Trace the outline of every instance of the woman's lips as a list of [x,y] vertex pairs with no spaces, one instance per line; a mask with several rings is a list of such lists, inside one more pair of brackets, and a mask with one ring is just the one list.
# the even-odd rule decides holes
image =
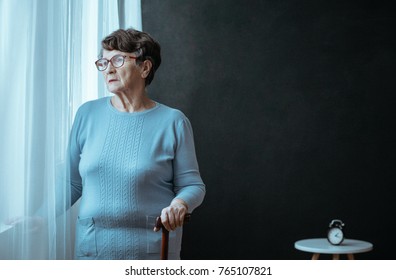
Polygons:
[[107,82],[110,83],[118,81],[115,79],[111,79]]

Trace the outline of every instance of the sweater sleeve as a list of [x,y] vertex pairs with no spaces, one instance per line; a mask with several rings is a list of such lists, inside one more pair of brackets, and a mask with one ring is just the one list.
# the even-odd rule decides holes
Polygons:
[[188,206],[188,210],[190,213],[201,204],[204,198],[206,190],[205,185],[202,180],[199,171],[196,155],[192,128],[188,119],[185,116],[179,123],[177,127],[177,143],[175,157],[173,162],[174,178],[174,190],[176,194],[176,198],[179,198],[186,202]]
[[71,130],[68,150],[69,160],[69,178],[68,183],[70,187],[70,193],[71,199],[70,204],[71,206],[81,197],[82,193],[82,179],[79,172],[79,166],[81,150],[80,141],[80,133],[79,133],[81,126],[82,121],[81,120],[81,110],[78,110]]
[[[82,180],[78,169],[80,158],[80,148],[78,142],[78,130],[80,126],[80,114],[77,112],[70,134],[66,154],[66,160],[58,163],[55,168],[56,177],[55,184],[55,194],[56,216],[62,215],[81,197],[82,191]],[[47,203],[43,203],[35,213],[36,216],[44,217],[48,217],[48,207]]]

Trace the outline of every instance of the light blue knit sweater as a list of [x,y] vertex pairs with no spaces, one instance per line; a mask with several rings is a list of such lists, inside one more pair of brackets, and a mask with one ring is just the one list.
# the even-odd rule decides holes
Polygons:
[[[159,259],[161,233],[153,231],[156,216],[176,197],[183,199],[188,205],[190,212],[200,205],[205,195],[205,187],[199,173],[195,152],[192,129],[189,121],[183,113],[159,103],[152,109],[135,113],[125,113],[117,111],[111,104],[109,96],[93,101],[87,102],[79,108],[72,129],[70,141],[70,165],[72,204],[81,197],[79,216],[76,227],[76,243],[75,254],[77,259]],[[169,259],[178,259],[180,255],[182,232],[182,228],[170,233]]]

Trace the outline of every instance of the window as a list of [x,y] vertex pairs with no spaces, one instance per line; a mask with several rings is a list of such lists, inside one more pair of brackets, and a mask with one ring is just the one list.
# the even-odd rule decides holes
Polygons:
[[[77,108],[86,101],[107,95],[103,81],[95,66],[101,39],[118,28],[132,27],[141,31],[140,0],[90,0],[86,1],[72,0],[18,0],[1,0],[0,5],[0,116],[0,248],[0,259],[72,259],[73,223],[73,211],[60,216],[56,214],[55,204],[56,190],[61,190],[66,195],[66,169],[63,165],[70,127]],[[38,212],[45,218],[43,222],[34,218]]]

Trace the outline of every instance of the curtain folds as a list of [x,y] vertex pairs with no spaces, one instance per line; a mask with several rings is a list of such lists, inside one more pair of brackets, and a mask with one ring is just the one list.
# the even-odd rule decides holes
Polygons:
[[75,210],[63,211],[68,199],[67,172],[65,161],[69,131],[76,111],[83,102],[107,95],[103,82],[94,65],[99,49],[100,40],[109,33],[121,27],[132,27],[141,30],[140,0],[18,0],[0,0],[0,154],[0,259],[71,259],[73,255],[73,245]]

